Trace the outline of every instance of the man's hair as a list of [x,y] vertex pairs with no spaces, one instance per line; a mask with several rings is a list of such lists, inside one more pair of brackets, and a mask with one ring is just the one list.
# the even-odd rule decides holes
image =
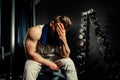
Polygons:
[[71,28],[69,27],[73,24],[72,23],[69,17],[65,16],[58,16],[53,19],[53,20],[55,23],[59,22],[63,23],[63,24],[65,28],[66,29]]

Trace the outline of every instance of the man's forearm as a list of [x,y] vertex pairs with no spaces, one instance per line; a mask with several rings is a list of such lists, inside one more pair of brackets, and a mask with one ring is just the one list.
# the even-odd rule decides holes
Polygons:
[[70,49],[67,43],[67,42],[66,38],[65,38],[62,45],[60,47],[60,53],[62,57],[69,57],[70,51]]
[[29,55],[29,59],[36,61],[42,64],[43,65],[49,66],[52,62],[44,58],[40,55],[38,53],[34,53],[31,55]]

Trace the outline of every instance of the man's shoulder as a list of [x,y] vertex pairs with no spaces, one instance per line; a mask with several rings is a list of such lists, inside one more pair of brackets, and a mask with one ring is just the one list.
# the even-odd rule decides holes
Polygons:
[[41,30],[39,26],[39,25],[35,26],[34,26],[30,28],[29,28],[28,32],[28,36],[32,38],[39,38],[41,34]]
[[41,31],[42,31],[42,30],[44,26],[45,25],[38,25],[31,27],[29,30]]
[[40,25],[35,25],[37,26],[30,27],[30,30],[38,30],[40,27]]

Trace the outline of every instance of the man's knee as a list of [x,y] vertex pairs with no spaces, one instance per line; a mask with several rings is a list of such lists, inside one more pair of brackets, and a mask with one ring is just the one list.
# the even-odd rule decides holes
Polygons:
[[25,66],[25,71],[31,71],[29,72],[34,71],[39,71],[41,68],[41,64],[38,63],[38,62],[30,60],[27,60]]
[[67,59],[62,59],[61,61],[63,65],[63,69],[75,70],[75,66],[73,61],[69,58],[65,58]]
[[73,61],[69,58],[64,58],[66,59],[61,60],[64,65],[74,65]]

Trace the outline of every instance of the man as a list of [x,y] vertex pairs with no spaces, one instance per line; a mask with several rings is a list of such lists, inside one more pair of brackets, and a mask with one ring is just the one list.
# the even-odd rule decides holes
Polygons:
[[37,26],[30,28],[26,36],[25,43],[25,49],[28,60],[26,61],[24,71],[23,80],[36,80],[40,71],[42,67],[42,65],[47,66],[52,70],[55,71],[59,69],[63,69],[65,71],[65,75],[67,80],[78,80],[77,77],[77,75],[74,63],[73,62],[69,57],[70,53],[70,49],[67,43],[66,34],[66,29],[70,27],[71,23],[70,19],[66,16],[58,16],[46,24],[42,27],[41,26]]

